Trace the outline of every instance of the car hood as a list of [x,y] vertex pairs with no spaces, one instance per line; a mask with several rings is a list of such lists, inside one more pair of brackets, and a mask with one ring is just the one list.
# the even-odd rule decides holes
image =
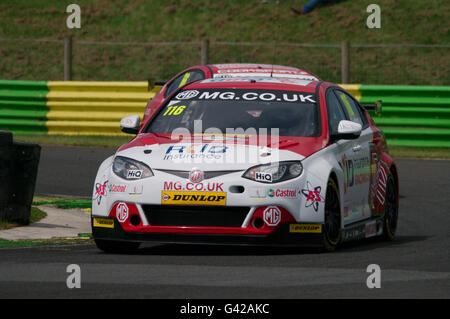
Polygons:
[[117,151],[116,155],[132,158],[147,164],[153,169],[168,170],[190,170],[194,168],[199,168],[206,171],[233,170],[243,170],[256,165],[278,161],[301,160],[319,150],[325,146],[321,138],[315,138],[276,136],[247,135],[237,136],[217,135],[213,136],[207,135],[186,136],[182,139],[174,139],[168,134],[145,133],[137,135],[135,139],[124,145]]

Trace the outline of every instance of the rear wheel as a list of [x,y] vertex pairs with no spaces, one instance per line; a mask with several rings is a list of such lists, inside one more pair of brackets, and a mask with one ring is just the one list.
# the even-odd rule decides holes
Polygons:
[[96,246],[101,250],[108,253],[131,253],[138,249],[141,243],[137,242],[133,242],[117,241],[109,240],[95,239]]
[[386,187],[384,219],[384,224],[383,235],[386,240],[393,240],[395,236],[396,228],[397,230],[398,212],[398,199],[397,186],[394,178],[390,172],[387,180]]
[[328,182],[327,186],[325,204],[325,214],[323,234],[323,242],[325,251],[334,251],[339,243],[341,236],[341,222],[340,205],[339,192],[336,183],[331,178]]

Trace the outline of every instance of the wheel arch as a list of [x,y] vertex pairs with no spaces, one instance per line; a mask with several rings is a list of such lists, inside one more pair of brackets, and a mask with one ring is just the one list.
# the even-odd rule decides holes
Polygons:
[[[323,199],[325,202],[327,185],[329,180],[333,179],[337,187],[339,196],[341,219],[341,228],[343,224],[342,217],[343,208],[344,184],[343,185],[344,177],[342,168],[333,154],[333,152],[328,149],[324,149],[305,160],[304,166],[306,172],[304,189],[306,186],[306,181],[310,181],[314,186],[319,185],[321,186]],[[325,214],[325,203],[321,204],[319,210],[310,214],[301,213],[304,220],[307,220],[313,222],[323,222]],[[314,219],[309,219],[310,216],[314,216]]]
[[343,190],[344,188],[342,184],[341,186],[341,181],[343,184],[343,178],[339,179],[337,174],[340,173],[339,175],[343,177],[343,172],[341,171],[336,172],[337,169],[335,167],[330,170],[328,180],[333,180],[338,190],[339,196],[339,206],[340,212],[339,210],[340,218],[340,227],[342,230],[344,223],[343,217],[344,218],[343,212],[344,206],[344,202],[343,198],[344,194]]
[[107,185],[109,178],[109,173],[111,169],[115,155],[112,155],[103,161],[100,166],[97,172],[93,187],[92,196],[92,215],[102,215],[106,217],[107,213],[106,183]]
[[[382,154],[381,159],[386,165],[389,173],[393,176],[396,186],[397,195],[399,195],[399,182],[398,167],[395,161],[389,154],[385,152],[385,153]],[[398,205],[398,200],[399,196],[397,196],[397,203]],[[384,210],[384,206],[383,204],[383,208]]]
[[399,184],[398,169],[396,163],[393,161],[392,161],[390,166],[389,169],[390,174],[393,176],[395,182],[397,197],[397,207],[399,204],[399,197],[400,199],[399,192]]

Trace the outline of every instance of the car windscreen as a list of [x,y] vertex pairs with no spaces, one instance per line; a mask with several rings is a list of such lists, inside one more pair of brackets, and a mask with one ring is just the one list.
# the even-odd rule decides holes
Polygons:
[[169,101],[159,112],[146,128],[144,132],[153,133],[171,133],[180,128],[187,129],[191,132],[195,132],[194,121],[201,121],[202,131],[213,128],[225,133],[229,129],[241,128],[245,130],[254,129],[258,132],[265,128],[270,133],[271,129],[278,129],[280,136],[314,137],[321,135],[320,122],[320,114],[315,94],[293,91],[269,90],[225,89],[204,89],[200,90],[187,90],[181,91]]

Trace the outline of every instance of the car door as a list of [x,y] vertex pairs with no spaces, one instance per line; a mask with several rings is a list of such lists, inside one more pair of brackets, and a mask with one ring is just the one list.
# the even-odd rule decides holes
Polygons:
[[348,140],[342,140],[337,142],[342,144],[342,148],[340,156],[345,178],[344,189],[345,196],[344,209],[344,224],[351,223],[371,217],[369,197],[370,191],[370,166],[371,162],[370,155],[370,144],[373,137],[373,133],[368,124],[366,117],[363,116],[363,111],[356,100],[349,94],[341,90],[336,88],[334,92],[348,120],[361,124],[362,128],[361,134],[358,139]]
[[[345,140],[341,139],[333,142],[336,144],[335,155],[343,171],[344,181],[343,197],[341,201],[343,205],[343,210],[344,224],[349,221],[350,216],[349,212],[353,211],[352,195],[350,189],[354,182],[353,179],[353,140]],[[330,138],[338,133],[338,125],[341,120],[348,120],[348,117],[343,108],[335,92],[334,88],[329,88],[326,93],[327,112],[329,131]]]

